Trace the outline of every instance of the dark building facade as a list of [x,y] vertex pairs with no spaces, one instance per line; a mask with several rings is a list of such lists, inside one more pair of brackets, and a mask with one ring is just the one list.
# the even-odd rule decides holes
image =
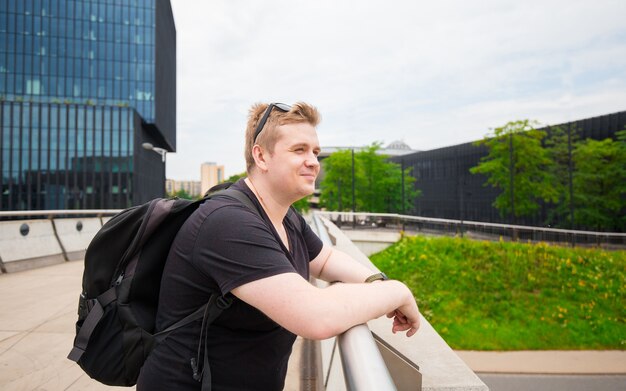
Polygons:
[[[541,226],[546,220],[550,208],[544,204],[539,214],[531,218],[521,218],[511,221],[506,217],[502,217],[492,204],[501,191],[485,185],[487,178],[483,175],[469,173],[470,169],[478,164],[483,156],[489,152],[485,146],[477,146],[472,143],[466,143],[428,151],[422,151],[389,159],[406,167],[411,167],[413,176],[417,179],[415,187],[421,191],[421,196],[416,199],[412,214],[427,217],[512,224],[510,223]],[[589,138],[598,140],[615,137],[615,133],[626,128],[626,110],[622,112],[555,125],[565,130],[574,128],[580,140]],[[544,128],[549,132],[549,128]]]
[[147,142],[170,151],[176,150],[176,34],[170,2],[165,0],[0,0],[0,165],[1,210],[124,208],[164,194],[165,167],[158,154],[142,148],[142,143]]

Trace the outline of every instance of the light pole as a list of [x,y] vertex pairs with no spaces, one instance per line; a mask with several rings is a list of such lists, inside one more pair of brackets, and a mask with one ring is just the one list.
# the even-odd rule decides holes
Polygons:
[[165,163],[166,155],[168,151],[162,148],[158,147],[154,147],[153,144],[147,142],[142,144],[142,147],[147,150],[151,150],[155,152],[160,155],[161,155],[162,159],[162,162]]
[[510,192],[511,214],[511,224],[514,222],[515,218],[514,189],[514,175],[515,165],[513,159],[514,159],[513,132],[509,131],[509,170],[510,178],[509,176],[510,186]]
[[573,165],[572,154],[573,150],[572,145],[571,124],[568,124],[568,132],[567,136],[568,140],[568,171],[569,193],[569,201],[570,223],[570,230],[574,230],[574,211],[573,188]]
[[406,214],[405,205],[405,181],[404,172],[405,168],[404,157],[401,157],[401,209],[401,214],[404,215]]
[[352,228],[355,229],[356,227],[356,218],[355,214],[356,210],[355,191],[355,158],[354,147],[352,147],[351,150],[351,172],[352,176],[351,180],[352,190]]
[[352,183],[352,210],[353,214],[356,210],[355,195],[355,161],[354,148],[351,148],[351,157]]

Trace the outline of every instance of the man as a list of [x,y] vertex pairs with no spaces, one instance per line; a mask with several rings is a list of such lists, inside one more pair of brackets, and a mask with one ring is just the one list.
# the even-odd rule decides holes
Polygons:
[[[187,220],[173,243],[164,272],[157,318],[157,330],[162,330],[205,304],[212,291],[234,297],[233,305],[223,312],[208,328],[206,347],[209,359],[213,390],[279,390],[283,388],[289,356],[296,335],[311,339],[325,339],[338,335],[353,326],[386,314],[394,318],[392,329],[412,336],[419,328],[419,312],[410,290],[402,282],[381,280],[381,276],[373,276],[370,270],[345,254],[321,243],[301,216],[289,217],[290,204],[312,193],[320,167],[317,157],[320,150],[316,129],[320,119],[318,111],[308,104],[298,103],[292,106],[281,104],[257,104],[252,107],[247,125],[245,152],[248,176],[232,186],[248,196],[259,210],[261,217],[239,202],[221,197],[206,202]],[[153,350],[142,369],[137,390],[200,390],[200,383],[192,378],[191,359],[197,356],[201,325],[199,321],[173,332]],[[341,281],[322,290],[308,283],[309,274],[330,282]]]

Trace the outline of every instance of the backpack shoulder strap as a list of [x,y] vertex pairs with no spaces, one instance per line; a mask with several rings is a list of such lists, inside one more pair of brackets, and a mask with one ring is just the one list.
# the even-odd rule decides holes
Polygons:
[[215,196],[224,196],[238,201],[243,204],[249,209],[253,212],[260,217],[261,215],[258,209],[247,195],[241,191],[231,187],[212,194],[206,198],[212,198]]
[[203,324],[208,325],[221,314],[222,311],[230,307],[233,301],[232,297],[226,297],[213,293],[210,297],[207,303],[189,315],[163,330],[153,335],[157,343],[162,341],[170,332],[201,318],[204,318]]

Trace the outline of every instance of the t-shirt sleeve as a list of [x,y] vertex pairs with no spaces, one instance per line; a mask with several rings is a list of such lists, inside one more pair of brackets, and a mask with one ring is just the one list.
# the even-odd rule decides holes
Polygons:
[[317,235],[311,228],[304,218],[298,213],[298,218],[300,222],[301,226],[301,230],[304,241],[306,244],[308,253],[309,261],[311,261],[317,257],[321,251],[323,247],[323,243]]
[[233,205],[222,207],[214,211],[205,219],[200,228],[194,247],[192,261],[198,269],[214,280],[224,294],[241,285],[260,279],[283,273],[296,272],[271,231],[262,219],[243,206]]

